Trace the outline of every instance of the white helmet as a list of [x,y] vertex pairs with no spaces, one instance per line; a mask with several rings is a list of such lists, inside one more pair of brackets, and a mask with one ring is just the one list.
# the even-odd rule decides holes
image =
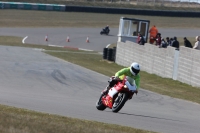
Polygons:
[[140,71],[140,67],[138,63],[134,62],[131,64],[130,71],[135,77]]

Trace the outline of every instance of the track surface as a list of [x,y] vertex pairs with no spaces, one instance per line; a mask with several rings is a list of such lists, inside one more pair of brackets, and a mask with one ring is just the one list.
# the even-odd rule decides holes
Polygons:
[[[175,132],[199,132],[200,129],[198,125],[200,121],[199,105],[163,96],[143,90],[141,88],[139,95],[128,102],[122,110],[118,114],[114,114],[108,109],[103,112],[96,110],[95,103],[99,96],[99,93],[106,84],[107,77],[77,66],[49,56],[43,53],[31,49],[7,47],[2,46],[0,50],[0,59],[1,63],[0,70],[1,85],[0,90],[0,103],[39,111],[57,114],[79,118],[99,121],[123,125],[160,132]],[[89,28],[0,28],[0,35],[18,36],[22,37],[29,36],[24,42],[28,43],[48,45],[49,44],[63,46],[68,46],[95,50],[100,52],[108,43],[115,43],[117,40],[118,29],[111,29],[111,32],[109,36],[99,35],[101,29]],[[175,36],[180,37],[188,36],[190,37],[199,35],[199,30],[175,29],[160,29],[160,31],[164,37],[168,36],[171,37]],[[48,34],[49,41],[45,43],[44,38]],[[70,38],[70,42],[65,42],[68,35]],[[89,37],[90,43],[85,42],[88,35]]]
[[[100,33],[101,29],[99,28],[0,28],[0,35],[17,36],[24,37],[28,36],[28,37],[25,41],[25,43],[40,44],[46,45],[50,44],[52,45],[67,46],[79,48],[89,49],[102,52],[104,47],[105,47],[109,44],[116,43],[118,38],[117,39],[118,29],[116,28],[111,28],[110,34],[108,36],[104,35],[100,35]],[[175,37],[173,36],[182,37],[194,37],[194,40],[197,35],[200,35],[200,33],[199,29],[165,29],[159,28],[159,32],[161,32],[163,38],[164,37]],[[45,36],[48,35],[48,37],[49,41],[47,43],[45,40]],[[89,39],[90,43],[86,43],[86,38],[89,37]],[[69,36],[70,42],[66,42],[67,36]]]
[[39,51],[27,48],[0,46],[0,63],[1,61],[0,70],[0,104],[8,105],[44,112],[62,115],[72,117],[103,122],[123,125],[143,129],[167,133],[199,133],[200,129],[199,122],[200,124],[200,105],[185,101],[164,96],[141,89],[136,97],[134,95],[133,99],[128,101],[119,113],[113,113],[108,108],[104,111],[98,111],[95,107],[95,103],[99,96],[101,91],[107,84],[108,77],[102,75],[84,68],[53,57]]

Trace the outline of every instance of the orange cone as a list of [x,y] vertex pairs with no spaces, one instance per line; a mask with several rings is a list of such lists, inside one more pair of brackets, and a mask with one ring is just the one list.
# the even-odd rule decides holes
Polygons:
[[89,43],[89,37],[87,37],[86,42]]
[[45,41],[48,41],[48,35],[45,36]]
[[69,37],[68,35],[66,41],[66,42],[70,42]]

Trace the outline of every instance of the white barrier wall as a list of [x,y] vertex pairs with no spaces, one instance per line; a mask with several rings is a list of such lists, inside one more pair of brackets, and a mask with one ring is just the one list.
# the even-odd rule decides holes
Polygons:
[[200,87],[200,82],[197,80],[200,79],[200,51],[191,49],[190,48],[180,47],[180,51],[174,50],[176,49],[172,47],[164,48],[158,48],[157,46],[145,43],[147,44],[143,45],[139,45],[135,43],[126,41],[128,42],[124,43],[122,42],[118,42],[117,46],[116,59],[116,63],[123,66],[129,66],[133,62],[138,62],[141,66],[141,70],[145,71],[149,73],[158,75],[162,77],[169,78],[173,78],[174,80],[178,80],[185,83],[190,84],[190,85]]
[[199,50],[191,49],[184,47],[180,47],[180,51],[178,67],[178,75],[177,80],[178,80],[185,83],[189,84],[193,86],[200,86],[200,52]]

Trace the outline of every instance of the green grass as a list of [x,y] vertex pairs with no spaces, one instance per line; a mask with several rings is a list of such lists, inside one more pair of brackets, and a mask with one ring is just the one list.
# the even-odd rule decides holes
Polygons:
[[44,113],[40,113],[24,109],[17,108],[1,105],[0,106],[0,133],[115,133],[113,132],[122,133],[154,133],[152,132],[146,131],[118,125],[109,124],[98,122],[83,120],[72,118],[55,115]]
[[91,13],[63,12],[53,12],[41,11],[9,10],[0,10],[0,27],[96,27],[101,28],[105,26],[105,25],[109,25],[112,31],[112,28],[118,28],[119,26],[119,21],[120,17],[138,18],[148,20],[150,20],[150,26],[155,25],[159,28],[163,27],[164,28],[191,28],[195,29],[199,28],[199,26],[200,18],[193,18],[171,17],[165,17],[151,16],[133,15],[111,14],[101,14]]

